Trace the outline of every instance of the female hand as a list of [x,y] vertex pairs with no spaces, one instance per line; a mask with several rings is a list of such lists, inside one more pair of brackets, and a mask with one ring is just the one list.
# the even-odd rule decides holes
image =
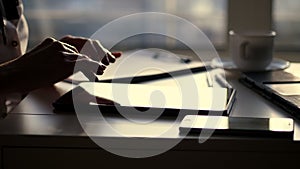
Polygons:
[[[49,38],[45,40],[39,45],[24,55],[10,62],[8,62],[0,66],[0,92],[4,93],[17,92],[28,92],[37,88],[55,83],[64,79],[73,74],[75,64],[82,68],[81,71],[91,80],[95,79],[95,74],[101,75],[108,64],[114,62],[116,57],[118,57],[122,54],[118,53],[114,57],[109,51],[101,58],[101,62],[95,61],[96,53],[89,56],[78,52],[84,41],[92,44],[96,43],[91,40],[83,39],[73,37],[71,38],[66,38],[61,41],[58,41],[52,38]],[[81,46],[77,44],[78,42]]]
[[88,56],[92,59],[96,61],[100,61],[107,66],[110,63],[114,63],[116,58],[120,57],[122,53],[118,52],[114,52],[112,53],[103,47],[98,40],[89,39],[82,37],[76,37],[68,35],[59,40],[66,43],[67,43],[75,47],[81,53]]

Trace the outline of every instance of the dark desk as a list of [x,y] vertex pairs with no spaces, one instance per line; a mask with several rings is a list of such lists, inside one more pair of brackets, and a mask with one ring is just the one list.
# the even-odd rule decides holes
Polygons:
[[[257,168],[269,167],[282,168],[289,168],[296,167],[300,158],[300,143],[287,138],[258,138],[236,137],[213,137],[204,143],[199,145],[197,137],[186,137],[178,144],[170,150],[157,156],[141,159],[132,159],[118,156],[110,153],[102,149],[87,137],[78,122],[76,115],[72,114],[54,114],[51,104],[54,100],[73,87],[69,84],[61,82],[52,87],[41,89],[33,92],[22,101],[20,105],[3,120],[0,121],[0,141],[1,151],[0,156],[2,168],[89,168],[93,167],[112,168],[160,168],[164,167],[173,168],[187,168],[192,167],[215,168]],[[285,111],[261,97],[238,82],[239,72],[227,72],[228,78],[227,78],[237,91],[237,100],[231,116],[270,117],[290,117]],[[175,127],[162,137],[156,138],[150,138],[154,129],[148,127],[136,129],[132,126],[128,125],[124,119],[115,117],[109,117],[114,127],[125,128],[133,128],[127,133],[134,138],[117,138],[121,140],[132,139],[142,140],[147,144],[152,139],[160,141],[161,143],[170,142],[182,139],[177,128]],[[109,129],[99,123],[95,130],[95,135],[100,138],[110,141],[115,141],[115,135],[112,134]],[[173,121],[167,118],[157,120],[152,127],[163,128]],[[299,124],[297,121],[295,128],[295,134],[294,138],[299,140],[300,136],[299,131],[300,131]],[[293,64],[289,71],[300,71],[300,64]],[[128,147],[128,151],[139,151],[135,149]],[[117,149],[120,147],[112,147]]]

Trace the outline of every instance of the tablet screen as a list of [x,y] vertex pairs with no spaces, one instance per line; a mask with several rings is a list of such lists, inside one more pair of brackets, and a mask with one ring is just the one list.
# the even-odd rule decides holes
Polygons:
[[300,83],[283,83],[281,84],[266,84],[266,86],[277,92],[282,95],[286,96],[295,95],[300,95]]
[[122,84],[100,83],[86,83],[81,83],[80,86],[87,92],[91,95],[107,99],[112,100],[118,103],[122,106],[137,107],[148,107],[163,108],[180,109],[203,110],[209,110],[222,111],[226,110],[227,103],[228,99],[228,88],[220,88],[198,87],[197,91],[192,91],[197,93],[197,98],[198,100],[196,104],[191,104],[196,102],[192,101],[192,97],[189,97],[184,100],[181,89],[173,86],[161,86],[145,84]]

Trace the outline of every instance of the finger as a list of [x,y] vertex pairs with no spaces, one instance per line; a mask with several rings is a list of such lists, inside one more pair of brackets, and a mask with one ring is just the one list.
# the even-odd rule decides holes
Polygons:
[[109,60],[107,55],[105,55],[105,57],[101,59],[101,61],[100,62],[106,66],[110,65],[109,64]]
[[67,43],[63,42],[61,42],[61,43],[72,50],[77,53],[79,53],[76,47],[73,46]]
[[[91,60],[86,56],[82,54],[81,54],[62,52],[64,56],[64,60],[66,64],[65,66],[67,70],[65,71],[70,71],[74,73],[79,71],[83,73],[89,80],[89,81],[93,82],[98,81],[98,79],[93,70],[96,70],[98,75],[102,75],[104,70],[102,68],[98,63]],[[76,58],[78,59],[75,59]]]
[[68,35],[60,39],[60,41],[67,43],[77,48],[77,49],[80,53],[83,47],[86,43],[88,39],[83,37],[80,37]]
[[112,55],[116,58],[120,58],[122,54],[121,52],[112,52]]
[[99,64],[104,71],[107,67],[106,65],[105,65],[101,62],[99,62]]
[[60,38],[60,41],[64,42],[68,42],[71,41],[77,37],[70,35],[65,35],[64,37]]
[[99,60],[97,49],[96,50],[94,43],[93,45],[93,41],[89,39],[90,40],[87,40],[85,45],[84,46],[81,51],[81,53],[86,55],[90,57],[92,59],[96,61],[100,61],[100,58]]
[[34,48],[29,52],[35,52],[50,46],[52,43],[56,41],[56,39],[49,37],[51,38],[47,38]]
[[47,38],[39,45],[44,46],[49,46],[47,45],[51,44],[57,40],[51,37],[48,38]]
[[77,70],[84,70],[93,72],[97,74],[98,75],[102,75],[105,69],[102,65],[97,62],[90,59],[79,59],[81,60],[77,60],[76,65],[77,68],[80,68]]
[[[89,81],[93,82],[98,81],[98,79],[95,73],[94,74],[95,70],[97,71],[97,75],[101,75],[103,74],[103,70],[99,67],[98,68],[98,64],[91,62],[87,60],[81,60],[76,63],[79,64],[83,65],[78,67],[82,67],[78,69],[89,79]],[[81,63],[78,63],[79,62]]]
[[117,60],[116,59],[114,55],[112,55],[109,51],[101,61],[101,63],[102,63],[107,66],[111,63],[113,63]]
[[51,47],[55,49],[52,50],[57,51],[59,51],[73,53],[78,53],[77,49],[76,48],[66,44],[67,43],[59,42],[61,41],[57,41],[53,42],[53,43]]
[[115,56],[111,54],[113,53],[109,52],[107,54],[108,59],[110,63],[114,63],[116,60]]
[[85,55],[78,53],[72,53],[66,52],[62,52],[63,56],[65,61],[70,62],[75,62],[80,59],[86,59],[89,58]]
[[97,58],[94,59],[98,61],[99,61],[105,57],[108,52],[109,54],[109,51],[101,45],[101,43],[97,40],[92,40],[92,44],[93,44],[95,51],[96,49],[97,54]]

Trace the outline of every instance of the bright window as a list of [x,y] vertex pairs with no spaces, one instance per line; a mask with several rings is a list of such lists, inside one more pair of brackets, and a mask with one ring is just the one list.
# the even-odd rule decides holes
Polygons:
[[[59,38],[67,34],[89,37],[102,26],[115,19],[130,14],[140,12],[162,12],[174,14],[180,17],[187,19],[201,29],[210,39],[216,47],[224,47],[226,42],[227,15],[226,0],[143,0],[31,0],[29,1],[24,1],[25,11],[30,27],[30,47],[34,46],[46,37],[51,36]],[[144,36],[140,36],[126,44],[132,47],[145,47],[153,42],[147,40]],[[157,43],[163,46],[165,42],[164,37],[160,37]],[[124,29],[126,29],[126,25],[124,25]]]
[[[119,17],[138,12],[164,12],[174,14],[184,18],[188,20],[203,30],[217,48],[226,48],[227,16],[227,0],[138,0],[51,0],[31,0],[29,1],[24,1],[25,11],[30,27],[30,47],[34,46],[46,37],[51,36],[58,38],[64,35],[69,34],[89,37],[102,26],[111,21]],[[275,42],[277,50],[300,50],[300,0],[273,0],[273,25],[278,35]],[[142,44],[147,47],[147,41],[145,37],[136,37],[131,46],[139,47]],[[163,45],[164,41],[161,37],[159,45]]]
[[300,1],[298,0],[274,0],[274,8],[273,12],[274,24],[275,30],[277,31],[276,44],[278,49],[285,50],[300,50],[300,12],[299,14],[300,8]]

